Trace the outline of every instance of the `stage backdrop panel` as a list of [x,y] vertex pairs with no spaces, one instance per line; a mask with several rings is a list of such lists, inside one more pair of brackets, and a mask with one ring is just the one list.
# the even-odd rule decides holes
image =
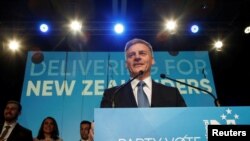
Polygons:
[[[92,121],[94,118],[94,109],[99,107],[104,89],[125,83],[129,79],[129,74],[125,66],[124,56],[124,52],[29,52],[28,54],[21,98],[21,103],[23,106],[22,116],[20,118],[20,122],[31,129],[35,137],[42,121],[46,116],[52,116],[57,120],[60,131],[60,136],[66,141],[76,140],[80,138],[79,131],[79,125],[82,120],[88,120]],[[190,87],[165,79],[160,79],[160,74],[165,74],[170,77],[178,80],[204,89],[216,95],[213,77],[210,64],[208,52],[204,51],[191,51],[189,52],[179,52],[178,54],[172,55],[167,52],[154,52],[154,56],[156,63],[152,69],[152,78],[156,81],[169,86],[177,87],[180,91],[189,107],[202,106],[214,106],[214,100],[207,93],[199,91]]]
[[110,108],[108,109],[103,108],[101,109],[95,109],[95,140],[98,141],[207,141],[208,125],[249,125],[250,123],[249,114],[250,116],[250,107],[186,107],[184,108],[132,108],[114,109]]

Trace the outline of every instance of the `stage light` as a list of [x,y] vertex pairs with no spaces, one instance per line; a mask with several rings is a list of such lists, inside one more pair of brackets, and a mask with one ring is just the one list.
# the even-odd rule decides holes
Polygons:
[[15,51],[19,49],[20,47],[20,43],[16,40],[12,40],[10,41],[9,41],[8,45],[9,49],[12,49],[10,50]]
[[214,45],[214,46],[217,51],[221,51],[223,46],[223,45],[222,41],[216,41]]
[[247,26],[244,31],[245,34],[249,34],[250,32],[250,26]]
[[49,26],[46,24],[44,23],[40,25],[40,31],[44,33],[48,32],[49,30]]
[[192,25],[191,28],[191,32],[193,33],[197,33],[199,30],[199,26],[197,25]]
[[70,29],[74,32],[80,32],[82,28],[82,24],[78,21],[72,21],[70,25]]
[[174,34],[176,31],[177,25],[176,21],[171,20],[169,21],[165,24],[165,29],[169,31],[170,34]]
[[117,23],[114,27],[114,31],[118,34],[122,34],[124,31],[124,25],[120,23]]

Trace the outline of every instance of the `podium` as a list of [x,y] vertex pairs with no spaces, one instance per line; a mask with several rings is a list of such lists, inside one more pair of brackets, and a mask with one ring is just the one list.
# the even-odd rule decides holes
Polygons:
[[95,141],[170,141],[193,140],[206,141],[207,139],[208,125],[238,125],[245,124],[250,125],[250,107],[246,106],[242,106],[238,107],[190,107],[158,108],[99,108],[95,109],[94,113],[95,129]]

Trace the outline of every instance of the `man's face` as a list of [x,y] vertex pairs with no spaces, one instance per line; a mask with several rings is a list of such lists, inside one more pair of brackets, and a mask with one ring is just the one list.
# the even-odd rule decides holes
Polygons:
[[139,43],[132,45],[126,52],[126,66],[128,69],[130,73],[131,77],[133,77],[139,73],[141,71],[145,72],[143,73],[144,77],[150,76],[150,73],[151,67],[155,62],[153,57],[151,53],[149,48],[145,45],[141,43]]
[[81,138],[85,140],[87,140],[89,137],[90,125],[88,124],[81,124],[80,130]]
[[5,121],[9,122],[13,122],[16,121],[19,115],[20,114],[18,105],[14,103],[8,103],[5,108],[4,111],[4,115]]

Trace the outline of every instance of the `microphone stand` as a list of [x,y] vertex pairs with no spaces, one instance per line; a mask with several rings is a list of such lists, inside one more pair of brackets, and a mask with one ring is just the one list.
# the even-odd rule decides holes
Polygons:
[[198,87],[196,87],[192,85],[179,81],[166,76],[165,74],[161,74],[160,77],[166,79],[167,79],[180,83],[188,86],[199,90],[205,92],[211,96],[214,100],[214,105],[215,103],[216,107],[220,107],[220,104],[218,99],[210,92],[206,90],[202,89]]
[[115,99],[118,92],[127,85],[135,79],[140,76],[143,75],[144,72],[142,71],[141,70],[138,74],[128,81],[122,85],[121,85],[117,88],[113,94],[112,101],[112,108],[116,107],[115,106]]

